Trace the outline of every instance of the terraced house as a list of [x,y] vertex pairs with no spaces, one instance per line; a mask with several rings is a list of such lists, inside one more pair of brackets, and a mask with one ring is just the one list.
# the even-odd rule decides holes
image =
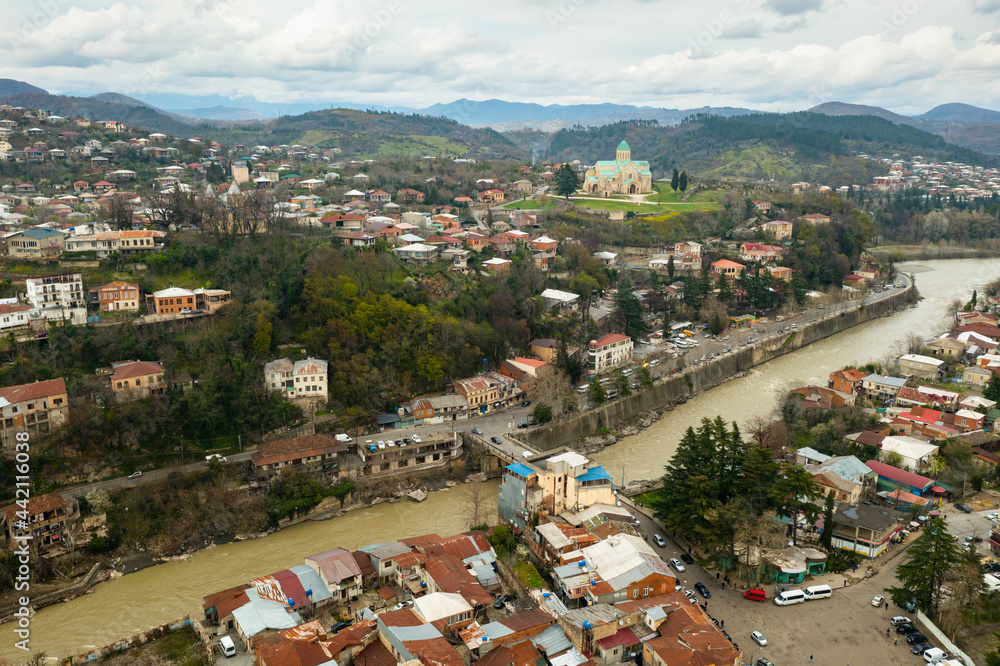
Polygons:
[[128,255],[144,252],[153,252],[161,250],[164,246],[165,232],[152,230],[120,230],[88,235],[73,236],[65,240],[65,251],[70,252],[79,252],[92,251],[100,258],[105,258],[113,254]]

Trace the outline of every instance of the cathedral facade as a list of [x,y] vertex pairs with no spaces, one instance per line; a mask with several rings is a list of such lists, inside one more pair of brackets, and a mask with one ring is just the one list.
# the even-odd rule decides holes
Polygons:
[[615,160],[606,160],[598,161],[594,167],[586,172],[584,180],[584,188],[587,193],[602,196],[607,196],[613,194],[643,194],[652,192],[652,178],[648,161],[636,161],[631,159],[631,150],[627,142],[622,140],[617,149]]

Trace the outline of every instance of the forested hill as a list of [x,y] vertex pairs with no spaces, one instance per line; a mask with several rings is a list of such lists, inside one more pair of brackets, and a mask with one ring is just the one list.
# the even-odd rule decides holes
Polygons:
[[25,93],[21,92],[0,97],[4,101],[13,105],[34,109],[45,108],[57,115],[72,118],[79,116],[93,120],[116,120],[124,123],[128,126],[152,132],[161,132],[177,136],[194,136],[198,134],[209,134],[211,130],[203,129],[208,126],[194,124],[180,120],[176,117],[149,106],[139,106],[111,101],[94,97],[78,97],[40,93]]
[[472,128],[447,118],[401,113],[334,109],[281,117],[272,122],[252,124],[219,130],[214,134],[227,144],[264,145],[296,144],[340,148],[345,157],[373,157],[399,155],[424,156],[454,155],[482,159],[498,158],[527,159],[527,153],[501,134],[489,128]]
[[676,127],[662,127],[651,122],[631,121],[594,128],[576,128],[556,132],[541,155],[559,161],[578,159],[587,164],[600,159],[613,159],[617,144],[624,138],[630,143],[633,158],[649,160],[655,178],[665,177],[674,167],[705,176],[734,176],[820,182],[833,186],[868,181],[875,166],[871,161],[856,160],[853,153],[921,155],[925,158],[990,166],[999,162],[996,157],[950,144],[939,136],[872,116],[831,116],[806,112],[787,114],[756,114],[737,117],[697,116]]

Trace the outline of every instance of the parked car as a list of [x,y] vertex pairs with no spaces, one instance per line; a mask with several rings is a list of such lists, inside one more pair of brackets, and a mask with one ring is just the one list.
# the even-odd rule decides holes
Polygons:
[[895,627],[904,624],[912,624],[912,619],[908,617],[904,616],[895,616],[890,619],[890,624]]
[[751,634],[751,639],[759,645],[762,646],[767,646],[767,641],[763,634],[758,631],[752,631]]
[[707,587],[703,583],[699,582],[695,584],[695,589],[706,599],[710,598],[711,594]]
[[394,607],[394,610],[401,610],[413,606],[413,600],[408,600],[397,603]]
[[991,520],[996,520],[1000,515],[996,512],[992,512],[988,514],[987,513],[987,518]]
[[134,479],[139,477],[143,474],[142,473],[141,471],[136,471],[132,473],[126,478],[130,479]]
[[232,639],[228,636],[222,636],[219,642],[219,646],[222,653],[226,658],[236,655],[236,648]]
[[681,553],[680,558],[684,563],[689,564],[694,564],[694,558],[690,555],[687,553]]
[[519,423],[517,426],[518,429],[525,429],[529,427],[528,423],[522,422],[523,423]]
[[755,665],[756,666],[774,666],[772,661],[764,657],[759,657]]
[[908,644],[912,645],[928,641],[926,636],[919,632],[916,631],[907,635],[906,640]]
[[217,460],[221,463],[223,462],[227,462],[227,458],[219,454],[211,454],[206,457],[206,461],[210,462],[213,460]]
[[507,602],[512,600],[512,596],[504,594],[495,601],[493,605],[495,609],[500,609],[504,608],[504,607]]
[[917,630],[912,623],[907,623],[896,626],[896,633],[903,635],[906,635],[917,632]]
[[413,434],[411,438],[413,442],[417,443],[421,443],[421,439],[417,434]]
[[972,512],[972,509],[965,505],[960,503],[954,505],[955,508],[960,511],[967,514]]
[[490,441],[495,444],[499,445],[502,443],[500,439],[498,437],[494,436],[490,438]]
[[686,568],[682,562],[676,558],[670,558],[669,563],[676,571],[681,572],[686,571]]
[[996,562],[989,562],[984,564],[984,568],[985,568],[987,572],[994,573],[1000,571],[1000,563]]
[[654,542],[657,546],[662,548],[667,546],[665,542],[661,535],[655,533],[652,538]]
[[878,607],[882,606],[885,600],[883,596],[879,595],[875,595],[871,601],[871,606]]
[[925,642],[916,644],[911,647],[911,653],[915,655],[924,655],[922,654],[933,647],[930,643]]
[[191,309],[186,308],[179,311],[180,314],[192,314],[195,312]]
[[689,589],[684,589],[684,593],[687,597],[691,603],[698,604],[698,600],[694,591]]
[[473,428],[472,431],[472,433],[478,435],[482,435],[483,433],[481,429],[477,428]]
[[343,620],[345,621],[340,621],[331,626],[331,632],[336,633],[352,625],[353,620]]
[[522,407],[527,407],[531,405],[531,401],[529,400],[525,400],[519,405]]

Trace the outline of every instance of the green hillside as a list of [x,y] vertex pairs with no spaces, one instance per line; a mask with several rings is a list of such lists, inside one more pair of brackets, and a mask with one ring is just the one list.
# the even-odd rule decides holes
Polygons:
[[586,163],[613,157],[617,144],[624,138],[628,140],[635,158],[649,160],[655,178],[668,177],[672,169],[678,168],[700,176],[736,176],[787,181],[804,180],[835,186],[867,181],[878,172],[878,165],[869,160],[860,160],[853,156],[859,152],[882,155],[886,153],[919,154],[929,159],[957,161],[986,166],[998,164],[998,158],[947,143],[942,137],[908,126],[895,124],[874,116],[835,116],[801,112],[789,114],[759,114],[736,117],[697,116],[675,127],[663,127],[649,121],[630,121],[594,128],[574,128],[557,132],[546,145],[538,146],[544,156],[555,161],[578,159]]
[[459,156],[480,159],[527,159],[527,153],[502,135],[488,128],[481,129],[468,127],[450,119],[410,114],[335,109],[311,112],[295,116],[285,116],[269,123],[255,123],[220,129],[214,134],[225,144],[264,145],[297,144],[341,149],[345,157],[370,158],[400,155],[411,156]]

